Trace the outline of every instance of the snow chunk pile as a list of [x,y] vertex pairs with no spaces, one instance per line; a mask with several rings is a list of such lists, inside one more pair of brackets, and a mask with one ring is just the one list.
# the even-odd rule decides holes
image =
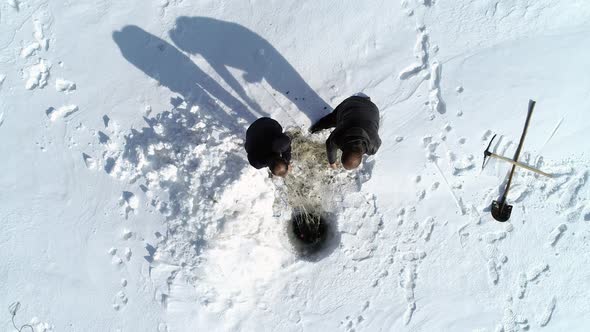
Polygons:
[[37,87],[42,88],[47,85],[47,80],[49,76],[51,67],[51,64],[48,60],[40,59],[38,63],[30,67],[29,72],[28,78],[25,85],[25,89],[31,90],[37,88]]
[[58,92],[70,92],[74,90],[76,90],[76,84],[73,82],[59,78],[57,79],[56,80],[55,87]]
[[52,107],[47,110],[46,113],[49,118],[51,121],[55,121],[60,118],[66,118],[68,117],[79,110],[78,106],[76,105],[66,105],[56,109]]
[[138,131],[133,129],[125,138],[123,151],[106,151],[104,168],[107,173],[133,183],[138,182],[142,189],[151,200],[149,204],[166,217],[169,238],[163,240],[157,250],[166,251],[173,261],[194,261],[201,252],[205,243],[218,233],[222,223],[221,217],[214,215],[215,206],[226,187],[238,179],[246,163],[242,150],[242,140],[193,105],[193,107],[176,108],[146,119],[148,126]]

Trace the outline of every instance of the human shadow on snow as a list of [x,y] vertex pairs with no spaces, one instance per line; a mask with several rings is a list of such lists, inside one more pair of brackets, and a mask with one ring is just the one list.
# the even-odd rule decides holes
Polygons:
[[[190,58],[168,42],[134,25],[126,26],[119,31],[113,32],[113,38],[124,58],[144,73],[172,91],[179,94],[190,104],[217,105],[219,101],[229,109],[229,114],[219,108],[214,115],[230,126],[235,125],[239,117],[249,123],[261,116],[269,116],[269,112],[264,110],[255,100],[251,98],[229,70],[233,68],[241,70],[246,81],[251,83],[260,82],[265,79],[267,83],[296,105],[310,120],[315,121],[332,109],[305,81],[301,76],[289,63],[269,42],[249,29],[234,23],[203,17],[179,17],[174,28],[168,33],[178,48],[185,52],[202,56],[223,80],[240,98],[235,97],[195,64]],[[242,132],[244,128],[232,128]]]
[[305,81],[290,63],[266,40],[254,32],[238,24],[206,17],[178,17],[174,27],[169,34],[175,45],[185,52],[202,56],[234,91],[254,110],[260,113],[265,113],[255,101],[249,98],[243,88],[227,68],[235,68],[244,72],[243,77],[248,83],[261,82],[264,78],[267,83],[297,106],[299,110],[307,115],[310,120],[315,121],[325,114],[330,107]]
[[144,73],[172,91],[181,95],[188,104],[187,108],[190,109],[192,105],[199,105],[211,109],[216,109],[213,115],[232,129],[235,129],[236,119],[222,109],[218,108],[216,100],[218,100],[234,112],[239,117],[249,122],[256,120],[254,115],[249,112],[244,104],[228,92],[219,84],[192,62],[190,58],[162,39],[145,31],[139,27],[130,25],[125,27],[121,30],[113,32],[113,39],[118,46],[124,58]]

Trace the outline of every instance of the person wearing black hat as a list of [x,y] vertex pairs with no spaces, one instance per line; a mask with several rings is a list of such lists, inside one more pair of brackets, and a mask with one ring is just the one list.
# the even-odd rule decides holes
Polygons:
[[313,133],[326,129],[335,127],[334,131],[330,135],[326,142],[326,147],[328,160],[330,167],[335,168],[336,166],[337,149],[342,150],[342,154],[341,161],[344,168],[348,170],[357,168],[360,164],[364,154],[373,155],[377,152],[381,144],[381,140],[378,134],[380,119],[379,111],[376,105],[370,101],[370,97],[362,94],[358,94],[344,100],[334,111],[322,118],[309,129]]
[[246,137],[245,148],[248,155],[248,160],[250,164],[257,169],[268,167],[273,175],[283,177],[287,175],[291,158],[291,139],[283,131],[283,129],[277,121],[267,117],[263,117],[251,124],[246,133]]

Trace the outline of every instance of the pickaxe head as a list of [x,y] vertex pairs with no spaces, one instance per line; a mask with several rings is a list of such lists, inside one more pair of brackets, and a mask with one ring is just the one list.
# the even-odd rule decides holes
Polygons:
[[482,169],[485,167],[487,158],[491,155],[490,146],[491,148],[492,143],[494,140],[496,136],[496,134],[494,134],[494,135],[490,141],[485,151],[484,152],[484,156],[483,160]]

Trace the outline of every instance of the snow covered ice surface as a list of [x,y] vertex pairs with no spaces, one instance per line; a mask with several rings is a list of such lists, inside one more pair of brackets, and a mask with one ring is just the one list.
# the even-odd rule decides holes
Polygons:
[[[586,141],[590,126],[589,58],[590,4],[585,1],[520,1],[424,0],[337,2],[303,0],[290,3],[282,1],[73,1],[11,0],[0,2],[0,153],[3,167],[0,176],[0,310],[0,330],[14,331],[8,306],[17,301],[22,303],[14,318],[18,326],[29,324],[37,331],[585,331],[590,324],[590,306],[585,293],[589,282],[590,158]],[[381,110],[381,149],[355,172],[325,171],[332,179],[311,196],[337,229],[331,248],[311,260],[299,258],[285,234],[292,210],[284,196],[285,183],[249,166],[242,146],[247,126],[259,116],[272,116],[286,128],[306,128],[347,97],[360,91],[370,96]],[[481,155],[493,133],[498,135],[492,147],[498,155],[513,155],[524,123],[528,98],[537,102],[520,160],[555,176],[551,179],[518,169],[508,199],[514,207],[509,223],[494,222],[489,212],[490,202],[501,195],[510,165],[493,159],[480,171]],[[321,142],[327,132],[311,137]]]

